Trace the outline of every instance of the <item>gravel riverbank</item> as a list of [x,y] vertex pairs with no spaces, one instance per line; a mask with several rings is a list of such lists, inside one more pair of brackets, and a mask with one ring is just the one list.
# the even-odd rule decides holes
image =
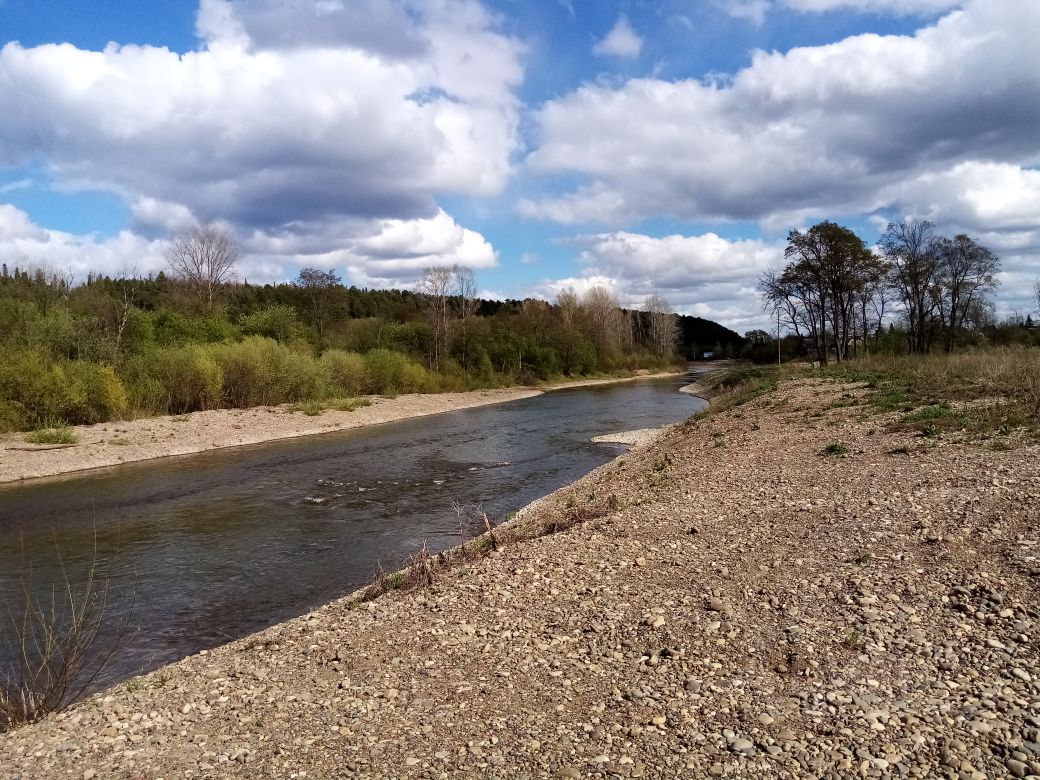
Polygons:
[[392,592],[360,606],[345,598],[269,630],[156,671],[30,727],[0,737],[0,778],[455,778],[627,777],[842,778],[852,777],[989,778],[1040,776],[1040,655],[1037,644],[1040,562],[1040,446],[1029,442],[1008,450],[958,440],[957,434],[921,440],[856,404],[864,389],[801,379],[742,407],[680,425],[520,513],[516,527],[543,527],[583,507],[613,506],[564,531],[520,543],[445,573],[429,591]]

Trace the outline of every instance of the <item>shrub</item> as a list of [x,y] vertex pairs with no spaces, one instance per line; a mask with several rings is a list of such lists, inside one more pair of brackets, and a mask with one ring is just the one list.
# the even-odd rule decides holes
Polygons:
[[321,372],[317,361],[308,354],[295,352],[271,339],[254,336],[237,343],[210,346],[208,350],[214,361],[221,367],[224,379],[222,401],[226,407],[245,408],[261,405],[272,405],[315,398],[321,395]]
[[0,395],[6,410],[3,415],[7,422],[0,422],[5,427],[14,425],[38,427],[46,420],[60,420],[74,424],[92,424],[125,415],[128,405],[125,390],[117,375],[110,367],[84,361],[53,361],[38,349],[18,351],[4,355],[0,364]]
[[357,353],[334,349],[328,351],[321,357],[320,362],[328,385],[334,393],[341,393],[347,395],[360,395],[366,391],[366,365],[364,357]]
[[24,407],[21,403],[14,401],[2,400],[0,403],[0,433],[4,433],[22,430],[28,426],[27,417]]
[[375,394],[393,394],[405,392],[421,392],[434,386],[434,380],[424,367],[399,353],[384,349],[375,349],[364,356],[366,375],[365,391]]
[[156,376],[163,389],[163,405],[166,412],[172,414],[183,414],[194,411],[217,408],[220,404],[224,375],[220,365],[199,346],[188,346],[157,351],[155,358]]
[[280,342],[286,342],[301,335],[304,331],[295,310],[291,306],[281,305],[272,305],[251,313],[242,317],[239,322],[242,333],[246,335],[255,335],[274,339]]

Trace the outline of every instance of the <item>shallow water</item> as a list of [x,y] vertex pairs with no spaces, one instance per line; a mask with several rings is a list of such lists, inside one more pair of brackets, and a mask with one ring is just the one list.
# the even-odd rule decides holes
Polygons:
[[[479,506],[498,522],[527,503],[574,480],[628,448],[589,442],[596,435],[674,423],[700,410],[705,402],[676,391],[690,379],[675,377],[555,391],[539,397],[354,430],[127,465],[23,485],[0,487],[0,595],[16,610],[29,572],[33,591],[47,598],[53,583],[62,581],[62,564],[72,583],[82,583],[86,569],[95,559],[100,579],[108,583],[110,623],[124,617],[130,627],[125,644],[105,677],[110,683],[281,621],[357,588],[370,579],[379,560],[390,569],[427,542],[435,551],[458,543],[460,532],[452,501]],[[10,651],[0,641],[0,664]]]

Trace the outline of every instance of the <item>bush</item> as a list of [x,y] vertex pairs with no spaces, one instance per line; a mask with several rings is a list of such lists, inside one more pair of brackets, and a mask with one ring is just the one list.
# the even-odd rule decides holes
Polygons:
[[374,394],[391,394],[414,392],[422,392],[434,386],[435,382],[427,370],[422,366],[399,353],[384,349],[375,349],[364,356],[366,375],[365,391]]
[[281,305],[272,305],[244,316],[240,319],[239,324],[243,334],[267,337],[284,343],[302,335],[303,329],[296,312],[291,306]]
[[295,352],[271,339],[253,336],[238,343],[209,346],[209,353],[222,370],[224,378],[222,400],[226,407],[245,408],[262,405],[273,405],[316,398],[322,394],[321,372],[318,362],[308,354]]
[[366,390],[366,365],[364,357],[357,353],[334,349],[328,351],[321,357],[320,362],[328,385],[333,392],[351,396],[363,394]]
[[53,361],[39,350],[23,350],[4,356],[0,368],[0,396],[3,400],[5,422],[0,422],[5,427],[12,425],[38,427],[44,420],[58,420],[73,424],[90,424],[104,421],[125,415],[128,408],[126,393],[120,380],[110,367],[84,361]]
[[221,367],[200,345],[158,350],[155,357],[155,375],[163,389],[163,410],[170,414],[184,414],[189,412],[216,408],[220,405],[224,376]]

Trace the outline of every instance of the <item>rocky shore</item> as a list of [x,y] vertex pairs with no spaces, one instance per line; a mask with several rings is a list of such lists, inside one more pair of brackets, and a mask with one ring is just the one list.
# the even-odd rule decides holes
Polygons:
[[899,428],[897,414],[876,415],[860,404],[865,389],[800,379],[741,407],[679,425],[524,511],[514,522],[514,531],[558,530],[561,516],[585,521],[445,570],[430,589],[390,592],[365,604],[345,598],[292,621],[121,685],[60,715],[0,737],[0,778],[165,778],[705,778],[995,778],[1040,776],[1040,592],[1040,445],[1028,442],[968,442],[955,433],[925,440]]

